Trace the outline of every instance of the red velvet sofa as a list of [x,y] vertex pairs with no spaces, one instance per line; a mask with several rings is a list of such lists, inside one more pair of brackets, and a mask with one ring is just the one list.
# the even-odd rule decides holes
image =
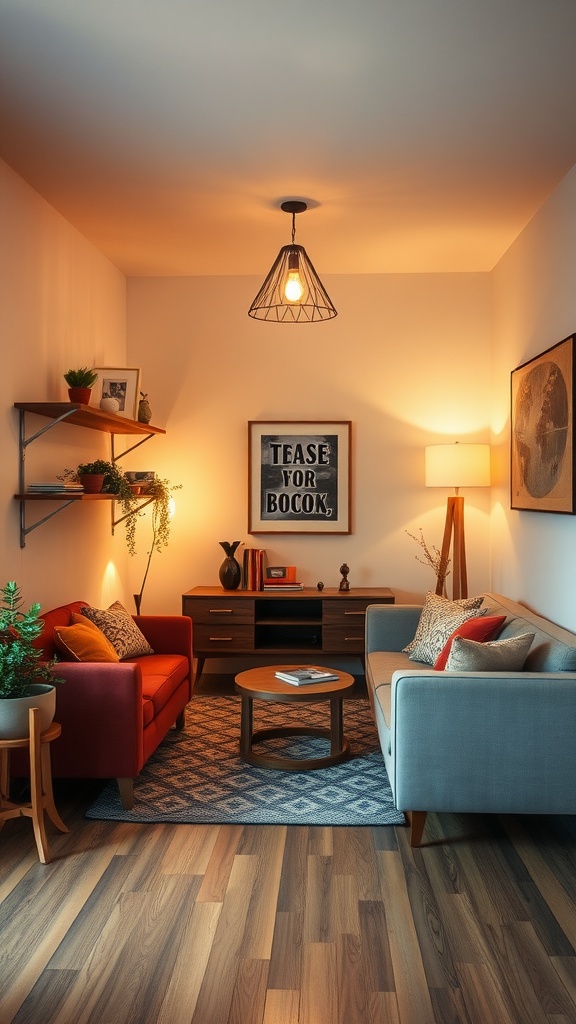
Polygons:
[[[192,625],[189,616],[132,616],[155,653],[115,663],[60,661],[55,672],[65,681],[56,688],[56,719],[62,726],[62,736],[50,745],[53,778],[117,778],[123,806],[128,809],[133,806],[133,780],[172,726],[184,728],[185,709],[192,692]],[[69,625],[73,613],[79,613],[89,602],[77,601],[46,612],[43,616],[45,628],[38,642],[47,660],[57,653],[54,641],[54,627]],[[25,774],[25,758],[17,759],[14,750],[13,769],[15,774]]]

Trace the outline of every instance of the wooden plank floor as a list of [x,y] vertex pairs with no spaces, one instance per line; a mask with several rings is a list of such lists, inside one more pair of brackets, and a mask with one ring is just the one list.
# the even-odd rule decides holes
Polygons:
[[67,836],[49,829],[54,860],[46,866],[38,864],[29,820],[8,821],[0,835],[0,1024],[317,1024],[574,1024],[576,1016],[576,819],[431,815],[423,848],[411,851],[404,828],[141,825],[87,821],[82,815],[94,789],[56,784],[57,806],[72,830]]
[[422,849],[410,849],[407,828],[145,825],[90,821],[83,814],[101,785],[55,782],[55,799],[70,834],[60,834],[48,824],[53,862],[39,865],[30,820],[7,821],[0,834],[0,1024],[576,1024],[576,818],[429,815]]

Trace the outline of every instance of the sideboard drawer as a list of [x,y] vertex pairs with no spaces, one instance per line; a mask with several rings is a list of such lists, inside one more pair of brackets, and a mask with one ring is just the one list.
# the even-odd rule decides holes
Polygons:
[[218,598],[205,598],[197,599],[185,597],[183,601],[183,615],[189,615],[193,620],[194,628],[198,629],[197,624],[206,623],[216,623],[220,625],[225,623],[246,624],[252,624],[254,620],[254,600],[247,598],[222,599]]
[[364,621],[362,617],[358,620],[353,620],[344,628],[339,624],[324,626],[322,632],[322,650],[326,653],[338,653],[343,654],[347,652],[364,655],[365,646]]
[[195,620],[193,629],[194,653],[202,652],[208,656],[210,651],[215,653],[228,652],[241,652],[252,651],[254,647],[254,628],[249,625],[241,625],[224,622],[215,622],[211,624],[198,623]]
[[347,628],[353,628],[356,632],[356,627],[364,630],[366,608],[371,602],[367,600],[354,600],[343,598],[344,599],[327,602],[323,605],[323,622],[328,625],[337,625]]

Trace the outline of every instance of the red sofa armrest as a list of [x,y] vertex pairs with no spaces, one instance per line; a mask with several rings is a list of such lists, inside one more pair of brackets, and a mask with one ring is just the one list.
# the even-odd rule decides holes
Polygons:
[[54,674],[65,681],[56,685],[56,719],[62,726],[62,736],[51,745],[53,776],[57,778],[61,770],[66,777],[134,777],[144,764],[142,677],[141,668],[135,663],[90,663],[60,662],[53,669]]
[[192,666],[192,620],[187,616],[174,615],[174,616],[165,615],[159,616],[137,615],[133,617],[136,624],[153,648],[155,653],[164,654],[179,654],[188,658],[190,667]]

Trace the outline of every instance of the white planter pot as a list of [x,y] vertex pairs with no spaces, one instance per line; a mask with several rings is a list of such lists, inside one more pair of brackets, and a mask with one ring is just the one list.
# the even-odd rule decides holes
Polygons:
[[18,698],[8,698],[0,699],[0,739],[14,739],[23,738],[29,735],[29,709],[35,707],[40,708],[41,718],[41,732],[46,731],[54,720],[56,701],[56,692],[55,687],[49,684],[38,683],[29,685],[29,696]]

